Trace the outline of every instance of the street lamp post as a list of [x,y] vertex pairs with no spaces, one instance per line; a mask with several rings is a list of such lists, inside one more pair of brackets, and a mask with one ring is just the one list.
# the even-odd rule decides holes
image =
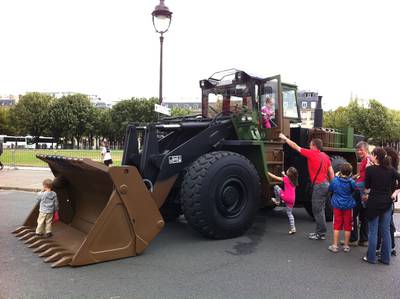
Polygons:
[[156,32],[160,34],[160,64],[159,95],[159,102],[161,106],[163,98],[162,95],[162,81],[163,59],[163,44],[164,38],[163,34],[168,31],[171,21],[172,13],[169,9],[164,3],[164,0],[160,0],[160,3],[157,5],[152,13],[152,17],[153,25],[156,31]]

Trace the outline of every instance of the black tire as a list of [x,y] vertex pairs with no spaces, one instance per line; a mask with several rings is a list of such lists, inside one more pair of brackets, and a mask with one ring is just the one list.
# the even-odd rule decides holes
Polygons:
[[175,222],[179,217],[182,213],[180,204],[177,203],[171,200],[167,200],[160,209],[160,212],[165,222]]
[[327,201],[326,199],[325,210],[325,217],[327,222],[332,222],[333,220],[333,208],[331,204],[331,198],[329,195]]
[[340,171],[340,166],[345,163],[348,163],[348,161],[344,158],[341,156],[332,156],[331,159],[331,164],[335,174],[339,171]]
[[314,219],[313,213],[312,210],[312,205],[311,201],[311,200],[304,203],[304,207],[309,216]]
[[[179,216],[183,214],[182,208],[180,200],[180,186],[182,182],[182,173],[178,178],[166,200],[160,209],[160,212],[166,223],[167,222],[176,222],[179,217]],[[174,186],[179,186],[177,187]]]
[[219,151],[206,154],[200,157],[188,168],[182,184],[181,193],[181,197],[184,215],[189,224],[192,228],[208,238],[217,239],[233,238],[241,235],[249,229],[255,219],[257,211],[260,205],[261,190],[260,179],[256,170],[250,161],[243,156],[236,153],[224,151]]

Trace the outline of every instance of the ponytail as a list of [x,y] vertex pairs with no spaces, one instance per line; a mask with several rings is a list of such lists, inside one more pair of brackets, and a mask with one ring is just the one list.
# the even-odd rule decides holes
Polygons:
[[392,167],[392,163],[391,159],[392,160],[390,156],[386,155],[388,156],[385,156],[383,163],[383,166],[387,168],[391,168]]
[[372,153],[375,157],[376,155],[376,160],[378,161],[379,165],[383,166],[386,168],[391,168],[392,166],[392,162],[391,158],[383,148],[375,148]]

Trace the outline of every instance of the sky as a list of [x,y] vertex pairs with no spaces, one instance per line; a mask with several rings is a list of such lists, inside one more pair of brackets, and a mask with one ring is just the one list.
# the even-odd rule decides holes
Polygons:
[[[400,65],[400,31],[399,5],[397,1],[341,0],[332,1],[302,0],[250,0],[244,1],[222,0],[164,0],[173,13],[170,29],[165,35],[163,90],[164,99],[170,101],[192,101],[200,99],[199,79],[207,78],[214,72],[230,68],[237,68],[262,77],[280,74],[284,82],[297,84],[300,90],[318,91],[323,97],[324,109],[330,109],[347,104],[351,96],[366,99],[375,98],[388,107],[400,110],[400,91],[398,84]],[[50,92],[70,91],[97,95],[109,102],[124,98],[158,96],[159,72],[159,38],[153,27],[151,14],[159,0],[0,0],[0,94],[18,94],[29,91]]]

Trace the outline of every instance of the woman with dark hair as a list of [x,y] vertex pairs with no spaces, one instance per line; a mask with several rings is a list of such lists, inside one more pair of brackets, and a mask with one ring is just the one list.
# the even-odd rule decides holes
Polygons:
[[[397,171],[398,171],[399,163],[399,155],[397,151],[394,148],[390,147],[385,147],[384,149],[387,153],[388,157],[389,155],[391,159],[391,166]],[[394,224],[393,217],[394,205],[394,201],[393,203],[393,207],[390,225],[391,243],[391,253],[392,257],[397,255],[395,247],[396,246],[395,239],[394,235],[396,231],[396,228]],[[377,250],[377,254],[380,255],[380,252],[382,240],[382,234],[380,229],[378,229],[378,239]],[[400,182],[396,182],[398,183],[393,186],[392,191],[399,188],[399,184]]]
[[366,215],[369,227],[369,243],[367,256],[363,258],[364,261],[375,264],[376,262],[376,252],[378,232],[378,225],[382,233],[382,245],[381,256],[378,261],[384,264],[390,265],[390,245],[391,241],[390,234],[390,222],[393,208],[391,194],[392,196],[393,189],[397,181],[400,181],[400,176],[396,170],[391,166],[391,159],[383,148],[375,148],[372,153],[376,165],[372,165],[366,169],[365,188],[368,196],[363,199],[367,200]]

